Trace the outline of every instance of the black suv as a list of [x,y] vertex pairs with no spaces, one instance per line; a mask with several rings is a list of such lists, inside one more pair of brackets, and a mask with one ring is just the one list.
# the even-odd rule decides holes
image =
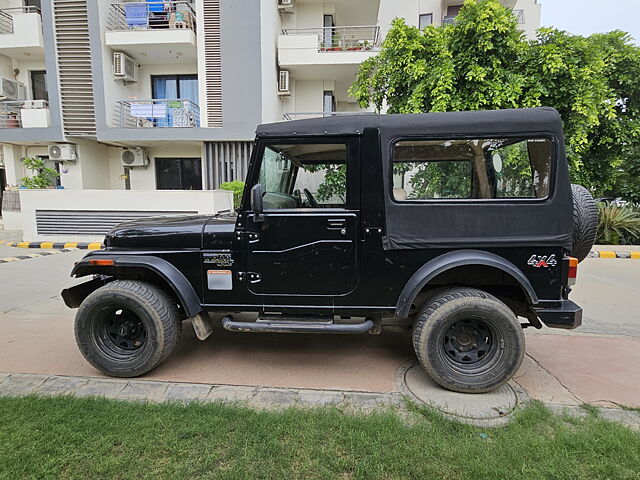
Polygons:
[[[167,358],[179,341],[183,320],[190,319],[200,340],[213,332],[212,312],[225,312],[221,327],[235,332],[370,333],[402,329],[412,333],[416,355],[428,374],[445,388],[465,392],[488,392],[510,379],[519,367],[525,350],[523,327],[575,328],[581,324],[582,310],[567,298],[580,260],[588,255],[595,235],[595,204],[585,188],[570,185],[560,117],[554,109],[540,109],[403,115],[365,115],[308,119],[259,126],[238,214],[148,219],[119,225],[106,236],[104,250],[91,252],[73,267],[73,277],[94,275],[94,279],[62,292],[66,305],[78,309],[75,327],[77,343],[85,358],[99,370],[111,376],[130,377],[145,374]],[[233,312],[257,312],[257,321],[237,321]]]

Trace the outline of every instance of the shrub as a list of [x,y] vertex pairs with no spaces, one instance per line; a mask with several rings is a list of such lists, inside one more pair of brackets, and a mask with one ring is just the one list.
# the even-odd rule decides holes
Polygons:
[[234,203],[235,210],[239,209],[245,184],[245,183],[241,181],[236,180],[231,182],[225,182],[220,184],[219,188],[223,190],[233,191]]
[[620,207],[613,204],[603,203],[598,203],[599,217],[599,221],[597,233],[597,243],[618,245],[621,244],[632,244],[640,240],[640,212],[635,208],[631,206],[626,206]]
[[26,168],[37,173],[31,176],[23,177],[21,181],[24,187],[31,189],[43,189],[55,185],[55,181],[59,176],[58,172],[54,169],[47,166],[44,159],[35,157],[27,157],[22,160]]

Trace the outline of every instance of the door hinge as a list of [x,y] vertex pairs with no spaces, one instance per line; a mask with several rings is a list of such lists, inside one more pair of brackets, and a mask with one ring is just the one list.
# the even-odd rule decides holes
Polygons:
[[242,282],[247,281],[250,283],[257,283],[261,281],[261,275],[255,272],[238,272],[238,280]]
[[244,238],[245,238],[251,243],[259,242],[260,236],[259,234],[254,232],[236,231],[236,239],[240,241]]

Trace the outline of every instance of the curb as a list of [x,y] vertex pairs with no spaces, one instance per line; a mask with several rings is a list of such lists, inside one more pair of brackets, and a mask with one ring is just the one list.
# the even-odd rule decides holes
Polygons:
[[65,248],[49,251],[24,255],[8,257],[0,258],[0,264],[13,262],[32,258],[36,258],[45,256],[54,255],[71,251],[75,250],[71,248]]
[[591,251],[587,258],[611,258],[634,259],[640,259],[640,251],[607,251],[602,250],[598,251]]
[[2,245],[20,248],[37,249],[80,249],[95,250],[104,249],[104,245],[100,242],[12,242],[0,241],[0,245]]
[[202,402],[243,403],[258,409],[280,409],[294,406],[305,407],[334,406],[334,407],[369,411],[380,408],[402,407],[403,403],[401,397],[396,393],[374,393],[345,390],[324,390],[234,385],[221,385],[143,380],[135,380],[38,374],[0,373],[0,396],[17,396],[36,395],[51,396],[68,395],[76,397],[99,397],[122,401],[135,401],[156,403],[173,402]]

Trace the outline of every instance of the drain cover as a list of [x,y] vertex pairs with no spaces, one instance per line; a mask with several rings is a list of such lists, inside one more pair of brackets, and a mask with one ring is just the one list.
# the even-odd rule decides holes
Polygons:
[[414,397],[421,402],[425,403],[446,414],[472,419],[482,420],[496,418],[507,415],[514,410],[518,402],[517,396],[511,387],[506,384],[491,392],[482,394],[470,394],[453,392],[445,389],[432,380],[424,371],[420,365],[414,365],[405,371],[404,380],[405,386]]

